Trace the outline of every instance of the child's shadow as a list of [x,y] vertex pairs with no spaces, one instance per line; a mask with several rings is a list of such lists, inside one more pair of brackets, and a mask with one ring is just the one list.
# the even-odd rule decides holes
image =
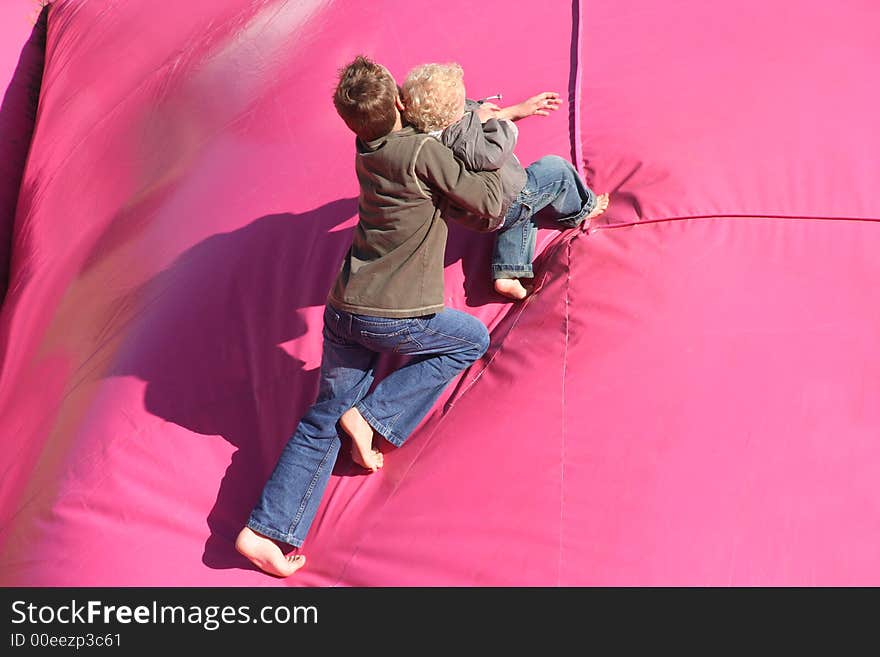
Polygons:
[[256,501],[282,445],[317,394],[318,363],[309,368],[279,345],[305,335],[308,326],[297,309],[323,305],[340,261],[351,243],[351,229],[331,230],[357,213],[357,199],[340,199],[303,214],[276,214],[262,217],[231,233],[214,235],[186,251],[171,266],[135,292],[143,310],[132,345],[114,373],[134,375],[146,381],[145,407],[150,413],[201,435],[221,436],[235,448],[207,520],[211,533],[204,548],[203,563],[213,568],[240,567],[247,564],[230,546]]
[[[479,233],[449,222],[449,234],[443,267],[448,267],[460,260],[464,278],[463,283],[467,307],[478,307],[493,302],[509,303],[511,301],[494,291],[491,264],[492,253],[498,232]],[[534,255],[534,280],[522,279],[530,294],[541,287],[540,280],[545,258],[543,253]],[[547,213],[538,212],[531,222],[538,228],[549,228],[561,234],[576,230],[568,227],[562,227],[551,219],[547,219]],[[554,234],[551,242],[557,238]]]
[[471,307],[478,307],[494,301],[498,302],[504,299],[493,290],[490,263],[495,237],[495,233],[479,233],[448,222],[449,229],[444,261],[445,268],[460,260],[464,278],[463,283],[466,306]]

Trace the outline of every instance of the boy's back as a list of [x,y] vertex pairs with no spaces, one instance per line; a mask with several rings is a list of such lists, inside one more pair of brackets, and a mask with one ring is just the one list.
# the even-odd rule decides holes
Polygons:
[[349,312],[384,317],[412,317],[434,313],[443,309],[443,261],[447,232],[440,210],[447,202],[467,209],[464,222],[476,230],[493,230],[500,221],[503,198],[500,177],[497,172],[472,173],[434,138],[407,127],[371,141],[356,140],[357,151],[355,166],[360,187],[359,218],[352,244],[328,299],[335,307]]

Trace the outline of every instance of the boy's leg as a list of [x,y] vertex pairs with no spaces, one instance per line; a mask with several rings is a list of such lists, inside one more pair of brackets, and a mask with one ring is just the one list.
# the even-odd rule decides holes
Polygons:
[[[265,537],[281,541],[297,547],[301,546],[313,520],[339,451],[340,441],[336,426],[342,415],[363,397],[373,381],[373,370],[378,355],[349,338],[347,316],[328,306],[324,313],[323,350],[318,398],[303,417],[285,446],[255,508],[246,525],[258,537],[242,531],[246,539],[239,548],[251,548],[252,554],[245,553],[258,567],[284,576],[284,564],[278,561],[281,550]],[[273,561],[264,563],[269,556]]]
[[489,334],[484,324],[467,313],[451,309],[446,309],[433,315],[407,320],[405,324],[386,330],[364,329],[362,333],[363,344],[371,348],[385,350],[389,344],[396,343],[395,351],[414,357],[379,383],[373,392],[358,403],[356,408],[375,430],[393,444],[399,447],[428,412],[450,381],[484,354],[489,345]]

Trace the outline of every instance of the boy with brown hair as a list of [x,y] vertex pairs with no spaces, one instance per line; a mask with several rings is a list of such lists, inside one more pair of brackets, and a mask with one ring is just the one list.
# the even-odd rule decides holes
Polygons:
[[[468,211],[463,223],[476,230],[492,231],[501,223],[502,191],[499,172],[469,172],[450,150],[435,139],[402,124],[402,104],[395,81],[386,68],[360,56],[342,70],[333,100],[338,113],[357,137],[355,167],[360,187],[358,222],[351,247],[330,292],[324,314],[322,363],[318,396],[286,444],[258,502],[236,540],[236,549],[267,573],[286,577],[305,565],[304,555],[284,555],[276,540],[300,548],[314,518],[340,448],[339,428],[352,439],[352,459],[373,473],[383,465],[383,455],[373,448],[374,431],[399,448],[452,379],[486,352],[490,339],[484,324],[467,313],[444,307],[443,262],[448,229],[440,211],[449,202]],[[368,396],[377,359],[384,351],[410,356],[408,362],[382,380]]]

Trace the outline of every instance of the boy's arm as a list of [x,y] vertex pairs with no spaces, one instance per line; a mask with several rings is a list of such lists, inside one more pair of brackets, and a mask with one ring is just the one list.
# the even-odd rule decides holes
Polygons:
[[463,163],[456,159],[451,150],[433,138],[427,138],[422,143],[414,163],[414,173],[418,178],[453,204],[481,218],[486,225],[476,229],[493,230],[492,222],[500,215],[503,199],[500,173],[496,171],[469,172]]
[[490,118],[483,123],[477,110],[480,106],[475,103],[473,110],[466,113],[461,120],[445,129],[441,136],[441,141],[452,150],[456,157],[462,160],[467,168],[473,171],[487,171],[499,169],[511,156],[517,140],[518,131],[515,125],[508,121],[500,121]]

